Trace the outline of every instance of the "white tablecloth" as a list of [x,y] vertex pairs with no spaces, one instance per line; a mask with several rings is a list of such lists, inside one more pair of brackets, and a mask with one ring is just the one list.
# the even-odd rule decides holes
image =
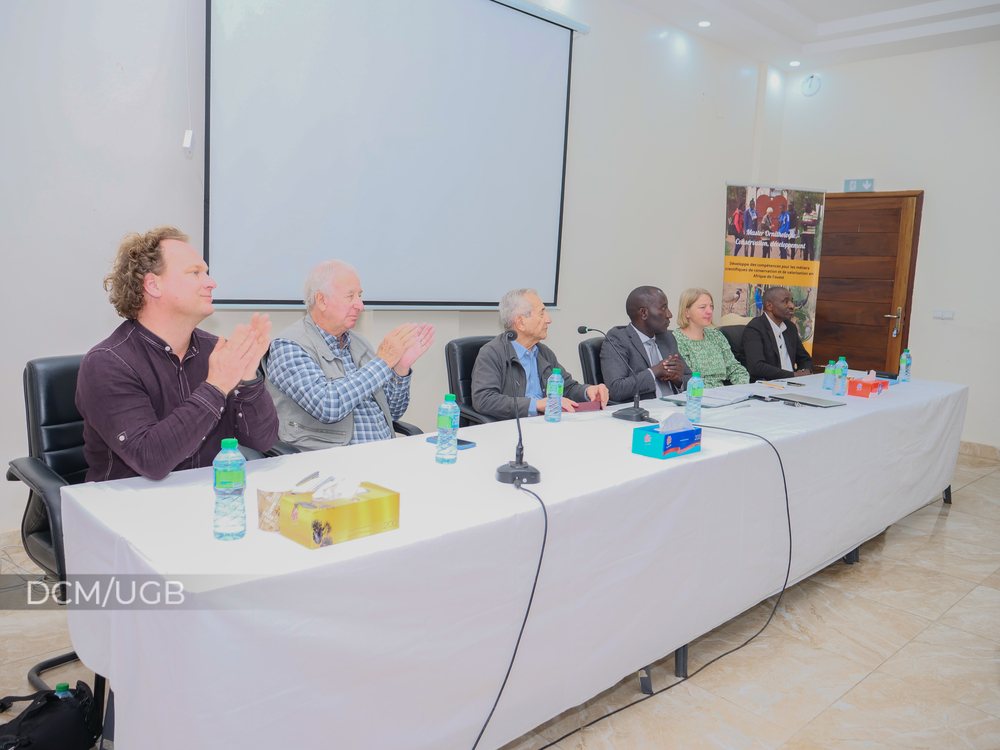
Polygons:
[[[423,436],[249,463],[248,486],[276,466],[300,476],[315,469],[371,481],[401,492],[400,530],[313,551],[256,527],[252,502],[246,539],[232,543],[213,540],[211,469],[180,472],[159,483],[136,479],[63,488],[63,511],[67,566],[72,574],[217,574],[226,578],[191,580],[208,602],[239,595],[248,609],[69,611],[71,638],[84,664],[109,677],[115,691],[119,748],[335,746],[349,748],[470,749],[502,682],[528,600],[542,539],[542,513],[535,499],[493,479],[496,466],[513,457],[516,425],[506,422],[461,429],[461,436],[478,443],[451,466],[437,465]],[[757,438],[704,429],[701,453],[663,461],[630,454],[633,425],[596,412],[550,424],[539,418],[522,421],[527,460],[542,471],[542,484],[532,486],[548,507],[549,534],[536,595],[510,680],[480,747],[495,748],[612,685],[623,676],[664,656],[781,589],[789,548],[781,476],[773,450]],[[758,432],[776,444],[785,465],[794,538],[791,582],[809,576],[940,494],[954,473],[967,399],[965,386],[914,380],[872,400],[840,396],[848,405],[826,410],[759,403],[703,411],[703,423]],[[681,410],[663,402],[646,402],[655,417]],[[815,375],[797,393],[826,396]]]

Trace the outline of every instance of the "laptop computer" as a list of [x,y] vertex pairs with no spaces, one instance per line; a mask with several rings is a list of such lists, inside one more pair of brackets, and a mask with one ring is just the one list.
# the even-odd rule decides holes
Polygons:
[[769,394],[772,399],[790,402],[796,402],[805,405],[823,408],[831,408],[846,405],[845,402],[835,401],[803,395],[791,394]]

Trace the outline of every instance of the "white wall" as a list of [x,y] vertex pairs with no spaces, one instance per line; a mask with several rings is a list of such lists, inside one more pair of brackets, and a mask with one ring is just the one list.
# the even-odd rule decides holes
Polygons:
[[[186,230],[199,248],[202,229],[202,166],[204,79],[204,8],[202,0],[92,0],[84,4],[67,0],[5,0],[0,6],[0,100],[7,104],[0,126],[3,167],[0,171],[0,245],[8,270],[2,282],[9,346],[0,366],[0,462],[26,453],[21,375],[24,362],[34,357],[82,352],[107,335],[119,322],[100,285],[122,234],[169,222]],[[577,325],[602,328],[625,322],[624,296],[640,282],[661,285],[673,302],[687,285],[722,291],[721,218],[725,181],[749,181],[754,154],[758,63],[671,28],[626,4],[612,0],[563,0],[550,6],[592,26],[575,44],[560,299],[548,340],[572,373],[579,374]],[[364,315],[358,330],[376,340],[399,322],[421,319],[434,323],[438,332],[434,348],[417,364],[408,420],[428,429],[447,386],[442,349],[450,338],[500,331],[495,312],[376,312]],[[17,527],[27,494],[21,485],[1,483],[0,529]],[[217,312],[203,327],[227,335],[246,312]],[[189,121],[189,88],[197,151],[193,160],[184,159],[180,142]],[[278,330],[296,318],[294,312],[274,315]],[[331,248],[331,254],[350,259],[350,248]]]
[[[925,189],[913,298],[909,344],[914,356],[915,377],[966,383],[971,387],[963,440],[1000,447],[1000,399],[995,377],[1000,369],[995,296],[1000,273],[1000,233],[997,228],[997,183],[1000,164],[1000,81],[1000,41],[984,44],[832,67],[788,77],[780,153],[780,182],[786,184],[824,187],[830,191],[842,191],[844,179],[874,177],[876,191]],[[801,96],[800,81],[813,72],[821,75],[822,89],[812,98]],[[955,310],[955,321],[933,320],[933,309]]]
[[[21,379],[25,362],[36,357],[84,352],[119,324],[100,282],[123,234],[164,223],[176,224],[197,237],[201,231],[200,162],[184,160],[180,144],[189,119],[185,77],[185,6],[178,2],[4,0],[0,5],[0,154],[0,255],[4,263],[2,299],[5,324],[5,355],[0,362],[0,463],[27,453]],[[204,23],[192,12],[190,57],[194,122],[203,121],[203,84],[198,82]],[[23,484],[0,482],[0,530],[18,526],[27,496]]]

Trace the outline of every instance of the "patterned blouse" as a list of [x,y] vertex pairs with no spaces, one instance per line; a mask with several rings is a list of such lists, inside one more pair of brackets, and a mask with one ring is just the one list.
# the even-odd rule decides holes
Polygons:
[[674,332],[680,354],[692,371],[700,373],[707,389],[722,386],[727,379],[732,384],[746,384],[750,382],[748,371],[735,358],[727,339],[717,328],[704,328],[704,340],[696,341],[688,338],[682,330],[678,329]]

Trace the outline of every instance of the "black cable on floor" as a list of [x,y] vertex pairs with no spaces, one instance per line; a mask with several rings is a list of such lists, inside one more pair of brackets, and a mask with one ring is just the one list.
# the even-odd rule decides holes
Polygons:
[[624,710],[639,704],[668,690],[692,678],[717,661],[728,655],[745,647],[764,631],[773,618],[784,594],[789,580],[792,557],[792,530],[790,516],[790,508],[786,478],[780,454],[775,446],[765,437],[755,433],[710,425],[696,424],[700,427],[753,436],[765,441],[772,449],[778,459],[782,477],[788,530],[788,558],[785,578],[779,595],[765,624],[752,636],[743,643],[717,656],[692,673],[661,689],[629,703],[579,727],[538,749],[545,750],[578,732],[596,724]]
[[521,640],[532,604],[544,555],[547,538],[548,519],[546,506],[540,497],[534,492],[523,487],[520,480],[515,480],[514,487],[533,496],[540,504],[543,514],[544,525],[543,530],[543,540],[529,600],[509,665],[502,684],[489,714],[473,746],[472,750],[476,749],[495,711],[509,678]]

